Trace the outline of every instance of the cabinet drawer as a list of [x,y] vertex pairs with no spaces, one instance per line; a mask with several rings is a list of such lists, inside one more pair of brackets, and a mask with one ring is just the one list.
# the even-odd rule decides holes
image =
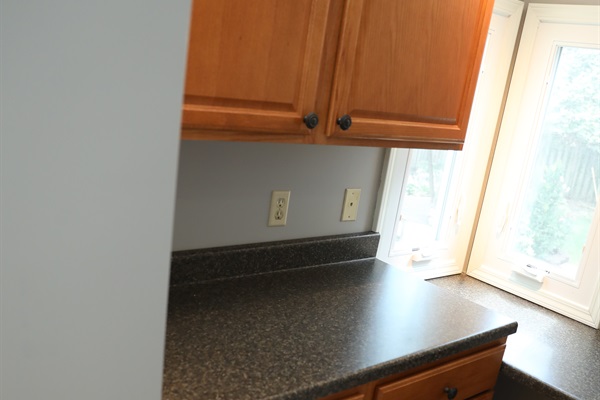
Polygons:
[[365,398],[363,394],[357,394],[357,395],[346,397],[341,398],[340,400],[364,400]]
[[356,389],[349,393],[347,390],[343,392],[333,394],[330,396],[325,397],[319,400],[366,400],[371,398],[371,396],[367,396],[364,392],[368,389],[367,385],[363,385],[358,388],[361,393],[356,393]]
[[[347,390],[346,392],[337,393],[329,396],[325,398],[321,398],[320,400],[366,400],[367,398],[364,393],[359,393],[347,394]],[[366,388],[366,384],[360,387],[362,388]]]
[[494,391],[489,391],[471,398],[468,400],[493,400]]
[[456,400],[466,399],[494,388],[504,352],[505,344],[437,367],[378,387],[375,393],[375,400],[392,400],[409,399],[414,400],[421,399],[425,400],[448,399],[448,394],[444,392],[445,388],[457,388]]

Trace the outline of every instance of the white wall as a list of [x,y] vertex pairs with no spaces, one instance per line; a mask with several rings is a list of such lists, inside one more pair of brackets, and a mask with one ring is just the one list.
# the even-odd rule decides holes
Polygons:
[[162,360],[177,160],[180,109],[190,0],[135,2],[108,0],[95,2],[2,0],[1,7],[1,350],[0,398],[4,400],[107,400],[148,400],[161,398]]
[[[192,141],[183,141],[181,145],[173,245],[174,250],[201,248],[359,232],[371,230],[384,153],[384,149],[343,146],[326,146],[264,143],[239,143]],[[271,190],[291,190],[287,225],[283,227],[267,227]],[[357,221],[340,222],[345,188],[362,188]]]

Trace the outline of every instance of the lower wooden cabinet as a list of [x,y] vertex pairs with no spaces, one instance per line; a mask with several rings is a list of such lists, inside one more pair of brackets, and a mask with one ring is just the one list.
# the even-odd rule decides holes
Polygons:
[[326,397],[320,400],[443,400],[447,399],[464,400],[491,400],[505,349],[505,339],[494,343],[435,362],[419,368],[370,382],[355,388]]

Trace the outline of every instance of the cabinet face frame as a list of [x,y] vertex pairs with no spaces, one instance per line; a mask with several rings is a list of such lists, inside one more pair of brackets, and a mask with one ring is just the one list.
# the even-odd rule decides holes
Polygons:
[[[363,0],[356,0],[345,3],[330,102],[330,109],[327,122],[326,135],[333,138],[398,139],[410,141],[427,141],[440,143],[461,144],[465,136],[484,48],[493,7],[493,0],[481,0],[473,30],[469,33],[472,40],[472,46],[459,55],[468,57],[465,70],[464,83],[458,95],[461,101],[453,118],[442,119],[426,115],[404,118],[400,109],[395,113],[377,111],[377,104],[373,104],[373,110],[351,110],[352,87],[361,71],[357,71],[357,51],[361,37],[361,27],[362,21],[368,11],[367,7],[374,4]],[[347,131],[342,131],[335,121],[344,114],[349,114],[352,118],[352,126]],[[448,27],[461,21],[440,21]],[[381,76],[374,76],[374,80],[385,78]],[[433,58],[432,62],[442,62]]]
[[[224,139],[228,136],[266,140],[270,134],[310,135],[311,131],[303,122],[304,116],[315,111],[320,71],[330,4],[329,0],[313,0],[309,2],[309,15],[301,15],[296,17],[306,19],[306,30],[297,34],[307,36],[300,41],[304,44],[302,51],[283,45],[277,47],[289,48],[300,52],[300,63],[297,76],[289,76],[294,94],[276,102],[244,99],[245,91],[240,87],[238,99],[219,94],[219,79],[215,77],[215,90],[204,89],[201,73],[193,71],[195,65],[200,70],[215,70],[222,75],[220,79],[225,80],[241,69],[243,65],[220,64],[218,59],[208,63],[194,50],[201,48],[206,52],[210,51],[220,55],[226,54],[229,59],[235,52],[227,49],[234,40],[218,30],[220,22],[218,16],[210,16],[216,20],[214,36],[203,35],[202,6],[219,7],[217,2],[212,4],[196,0],[193,4],[188,59],[188,68],[182,118],[183,137],[187,130],[216,132]],[[277,68],[276,61],[286,63],[285,54],[274,54],[273,66],[268,64],[264,69]],[[265,70],[256,76],[265,86],[271,84]],[[285,41],[285,37],[269,37],[270,42]],[[235,89],[221,90],[221,93],[235,93]],[[270,3],[264,1],[261,5],[265,10]],[[257,82],[247,82],[249,86],[259,86]],[[194,91],[206,93],[194,95]],[[271,21],[273,25],[281,22]],[[260,5],[252,4],[255,9]],[[190,136],[198,138],[195,133]]]

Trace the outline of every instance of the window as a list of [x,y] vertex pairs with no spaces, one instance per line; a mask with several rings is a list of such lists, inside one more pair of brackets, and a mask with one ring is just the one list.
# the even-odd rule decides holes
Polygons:
[[600,154],[600,7],[532,4],[528,9],[513,76],[479,220],[468,271],[470,275],[594,327],[600,324],[600,247],[598,193]]
[[523,263],[575,281],[598,199],[598,173],[600,149],[600,52],[598,48],[562,46],[557,45],[552,76],[548,83],[549,88],[544,112],[540,113],[539,131],[531,149],[535,154],[519,193],[519,203],[515,213],[515,227],[511,231],[507,243],[507,253]]
[[450,193],[457,160],[457,152],[440,150],[411,150],[409,154],[407,168],[403,181],[404,183],[389,256],[410,256],[414,262],[429,260],[440,250],[446,246],[445,239],[448,235],[449,219],[445,218],[451,205]]

